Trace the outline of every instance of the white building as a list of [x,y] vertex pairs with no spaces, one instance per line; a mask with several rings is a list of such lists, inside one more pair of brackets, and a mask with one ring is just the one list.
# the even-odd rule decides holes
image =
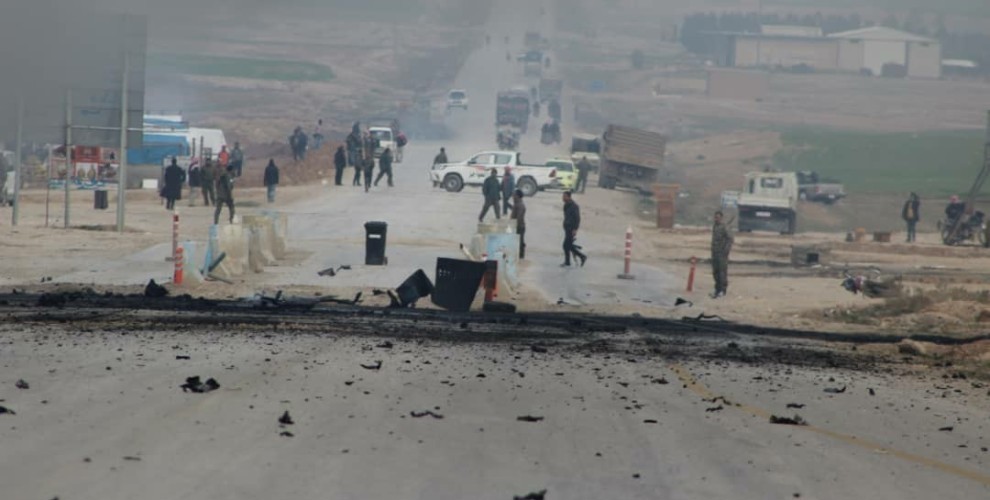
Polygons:
[[838,67],[842,70],[857,71],[868,69],[875,75],[881,75],[885,64],[894,64],[905,66],[907,77],[928,78],[939,78],[941,74],[941,44],[936,40],[885,27],[869,27],[851,31],[832,34],[828,37],[838,41]]

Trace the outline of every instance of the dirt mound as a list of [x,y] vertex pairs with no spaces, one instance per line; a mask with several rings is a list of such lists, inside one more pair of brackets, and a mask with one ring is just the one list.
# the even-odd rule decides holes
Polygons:
[[239,186],[248,187],[263,187],[263,173],[269,158],[274,160],[280,171],[280,185],[302,185],[315,183],[326,179],[330,179],[333,175],[333,156],[339,144],[331,142],[323,143],[319,150],[308,150],[305,160],[297,162],[293,159],[288,145],[281,143],[270,143],[266,145],[258,145],[251,148],[250,155],[255,160],[247,160],[242,178],[238,180]]

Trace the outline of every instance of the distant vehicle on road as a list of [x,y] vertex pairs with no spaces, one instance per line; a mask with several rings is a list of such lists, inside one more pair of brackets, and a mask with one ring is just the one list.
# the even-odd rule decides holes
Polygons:
[[832,204],[840,200],[845,197],[844,187],[841,183],[833,182],[825,182],[820,179],[818,173],[813,171],[801,171],[797,173],[799,185],[799,196],[801,200],[813,202],[818,202],[826,204]]
[[657,182],[659,172],[662,167],[665,155],[666,137],[658,133],[635,128],[615,125],[609,125],[604,134],[599,176],[599,186],[606,189],[613,189],[620,186],[631,188],[647,193],[652,192],[652,185]]
[[571,153],[571,159],[576,165],[582,158],[586,158],[591,165],[592,171],[597,173],[599,171],[601,162],[601,141],[600,137],[590,134],[575,134],[572,136]]
[[466,91],[462,89],[453,89],[449,91],[447,98],[447,103],[446,108],[448,112],[453,109],[462,109],[466,111],[468,109],[469,99]]
[[754,230],[774,231],[783,234],[792,234],[796,233],[797,203],[799,195],[799,186],[797,176],[794,172],[752,172],[745,175],[745,184],[737,199],[738,215],[738,231],[743,232],[750,232]]
[[466,186],[481,186],[492,168],[498,169],[500,176],[504,174],[504,167],[511,167],[516,179],[517,188],[521,190],[525,196],[532,196],[541,190],[560,187],[556,169],[543,164],[525,164],[520,161],[521,154],[513,151],[482,151],[472,155],[469,159],[458,162],[434,165],[431,169],[430,176],[434,187],[442,187],[449,192],[459,192]]
[[528,124],[530,116],[530,100],[529,93],[523,87],[509,90],[502,91],[497,94],[496,111],[496,126],[499,130],[503,127],[510,126],[517,128],[520,134],[525,134],[528,128]]
[[374,157],[376,158],[380,157],[385,148],[389,148],[395,155],[396,147],[395,139],[391,127],[370,127],[368,132],[380,142],[374,153]]

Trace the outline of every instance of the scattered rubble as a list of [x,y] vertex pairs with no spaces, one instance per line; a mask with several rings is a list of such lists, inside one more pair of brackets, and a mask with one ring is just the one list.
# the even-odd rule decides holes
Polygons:
[[785,408],[792,409],[801,409],[805,407],[806,406],[805,404],[793,403],[788,403]]
[[166,296],[170,293],[165,287],[160,285],[156,283],[154,279],[151,279],[145,288],[144,292],[144,296],[150,298],[161,298]]
[[954,429],[954,427],[952,426],[947,426],[937,429],[941,432],[952,432]]
[[284,425],[292,425],[295,423],[290,415],[288,410],[286,410],[280,418],[279,416],[278,422],[279,424]]
[[370,370],[376,371],[380,369],[384,363],[380,360],[376,360],[375,364],[366,365],[364,364],[360,364],[361,367],[365,369]]
[[513,500],[545,500],[545,496],[548,490],[540,490],[542,491],[534,492],[530,493],[523,496],[513,496]]
[[804,426],[808,425],[807,421],[800,416],[795,414],[793,418],[784,417],[780,417],[772,414],[769,420],[770,424],[789,425],[800,426]]
[[210,378],[204,382],[201,381],[199,376],[193,376],[191,377],[187,377],[186,382],[180,386],[184,392],[203,393],[207,393],[215,390],[220,387],[219,383],[213,378]]
[[543,421],[545,417],[539,416],[524,415],[517,417],[517,421],[527,422],[534,423]]
[[20,379],[15,383],[15,387],[19,389],[26,390],[30,388],[29,384],[25,381],[23,379]]
[[5,414],[15,415],[17,413],[16,412],[4,406],[0,405],[0,415]]
[[844,386],[841,388],[826,388],[825,387],[824,392],[832,394],[841,394],[845,392],[847,388],[848,387]]
[[410,414],[413,418],[420,418],[424,417],[429,416],[435,419],[443,419],[444,417],[442,414],[436,413],[430,410],[419,412],[415,411],[411,411]]

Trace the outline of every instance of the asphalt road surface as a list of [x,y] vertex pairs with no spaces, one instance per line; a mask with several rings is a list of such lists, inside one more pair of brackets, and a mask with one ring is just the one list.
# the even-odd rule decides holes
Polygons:
[[[0,404],[17,414],[0,413],[0,499],[248,499],[299,498],[366,499],[507,499],[547,489],[549,499],[848,498],[880,499],[983,498],[990,496],[988,394],[970,380],[900,375],[898,362],[873,364],[843,345],[831,352],[816,346],[723,333],[712,336],[639,329],[561,334],[552,328],[528,327],[488,332],[483,323],[433,323],[373,316],[351,325],[326,316],[304,324],[291,317],[210,315],[183,323],[190,313],[70,310],[38,313],[0,305]],[[334,189],[323,199],[291,205],[291,245],[315,252],[303,266],[273,269],[271,282],[307,284],[321,267],[361,262],[364,221],[388,220],[390,267],[338,274],[339,285],[395,286],[415,268],[431,269],[436,256],[456,256],[472,234],[482,199],[476,189],[453,194],[431,189],[426,173],[439,144],[412,144],[396,172],[396,188]],[[615,286],[615,264],[593,259],[606,242],[584,241],[593,258],[585,269],[558,269],[561,219],[558,195],[542,192],[529,203],[532,261],[522,272],[524,282],[546,295],[583,303],[641,297],[670,301],[658,278]],[[454,159],[494,145],[494,92],[515,83],[514,64],[506,71],[501,37],[508,32],[516,45],[527,27],[518,12],[537,18],[534,5],[516,1],[519,11],[503,5],[491,18],[493,45],[471,56],[456,83],[471,92],[471,111],[450,117],[457,136],[444,144]],[[178,386],[193,375],[218,379],[220,389],[204,394],[184,392]],[[807,426],[771,425],[770,415],[806,418]],[[528,137],[522,150],[550,156]],[[277,421],[288,410],[294,423],[284,426]]]

